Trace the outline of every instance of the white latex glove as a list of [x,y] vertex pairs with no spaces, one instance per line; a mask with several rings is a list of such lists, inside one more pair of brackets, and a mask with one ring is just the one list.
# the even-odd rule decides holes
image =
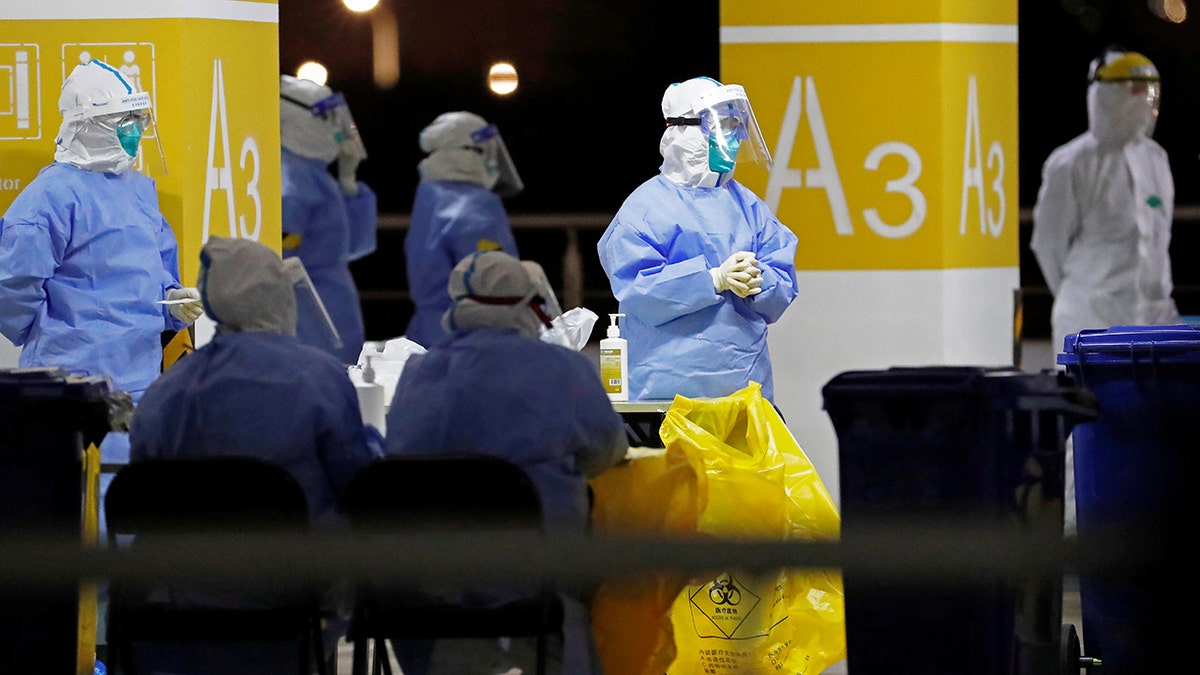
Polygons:
[[203,313],[203,308],[200,294],[196,288],[191,287],[187,288],[172,289],[167,292],[166,297],[167,301],[192,299],[192,301],[169,305],[168,309],[173,316],[189,325],[195,322]]
[[719,293],[728,290],[743,298],[760,293],[762,280],[758,262],[753,253],[745,251],[739,251],[728,257],[719,268],[709,269],[715,291]]
[[337,167],[338,181],[341,186],[343,193],[351,197],[357,196],[359,189],[356,174],[357,168],[362,159],[358,154],[344,152],[339,154],[337,161]]

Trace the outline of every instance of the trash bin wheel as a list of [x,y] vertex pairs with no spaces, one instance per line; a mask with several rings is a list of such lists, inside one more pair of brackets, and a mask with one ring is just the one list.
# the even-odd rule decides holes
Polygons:
[[1079,675],[1082,665],[1080,660],[1081,654],[1081,644],[1074,624],[1067,623],[1062,625],[1061,629],[1060,650],[1060,674],[1065,675]]

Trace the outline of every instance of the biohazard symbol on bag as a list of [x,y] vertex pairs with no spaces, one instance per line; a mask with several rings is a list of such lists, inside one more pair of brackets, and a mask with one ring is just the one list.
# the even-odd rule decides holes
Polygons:
[[755,626],[750,626],[751,634],[737,633],[761,602],[761,597],[747,589],[743,591],[737,579],[731,574],[723,574],[706,586],[702,585],[690,588],[689,603],[693,623],[697,636],[726,638],[741,637],[763,637],[767,633],[758,631]]

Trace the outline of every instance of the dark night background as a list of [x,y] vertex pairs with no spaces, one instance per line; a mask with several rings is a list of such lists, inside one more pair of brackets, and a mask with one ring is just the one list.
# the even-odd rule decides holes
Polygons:
[[[519,3],[484,3],[477,0],[380,0],[397,18],[400,34],[400,82],[382,91],[372,81],[371,26],[369,18],[349,12],[339,0],[280,0],[280,68],[290,74],[305,60],[319,61],[330,70],[329,86],[346,94],[370,155],[358,175],[378,192],[380,214],[408,214],[417,182],[418,132],[438,114],[452,110],[471,110],[497,124],[527,188],[506,202],[510,215],[565,213],[612,214],[632,189],[658,171],[662,90],[670,83],[700,75],[719,77],[719,2],[704,0],[685,4],[636,0],[523,0]],[[1019,5],[1019,200],[1023,210],[1033,206],[1039,184],[1041,164],[1053,149],[1086,129],[1086,65],[1106,44],[1118,43],[1147,55],[1162,72],[1164,93],[1155,138],[1167,149],[1175,176],[1177,209],[1200,204],[1200,5],[1194,2],[1187,20],[1177,25],[1157,17],[1146,0],[1020,0]],[[369,340],[400,335],[411,311],[403,271],[402,230],[382,229],[377,252],[351,266],[362,293]],[[1195,217],[1190,222],[1177,219],[1172,246],[1177,300],[1183,314],[1200,314],[1200,269],[1189,262],[1200,243]],[[1021,243],[1022,284],[1026,291],[1026,331],[1034,338],[1048,333],[1048,295],[1027,247],[1028,223],[1023,223]],[[551,279],[559,278],[566,233],[556,229],[517,230],[522,256],[543,262]],[[607,283],[593,253],[601,229],[584,229],[579,234],[587,287],[584,305],[602,314],[608,310]],[[487,66],[498,59],[515,63],[521,87],[510,97],[497,97],[486,89]]]

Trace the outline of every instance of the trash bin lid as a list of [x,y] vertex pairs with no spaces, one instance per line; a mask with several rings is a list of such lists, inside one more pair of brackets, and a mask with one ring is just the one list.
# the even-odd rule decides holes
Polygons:
[[23,368],[0,369],[0,400],[58,400],[89,401],[102,400],[110,397],[113,392],[110,378],[106,376],[88,376],[73,374],[57,367]]
[[1088,417],[1094,416],[1094,399],[1079,388],[1071,375],[1063,372],[1028,373],[1010,366],[962,366],[940,365],[921,367],[896,366],[883,370],[843,372],[831,379],[822,389],[825,410],[832,412],[858,401],[878,401],[882,399],[915,401],[934,399],[968,401],[990,408],[1058,410]]
[[1116,326],[1104,329],[1086,329],[1067,336],[1063,352],[1057,355],[1057,364],[1069,366],[1107,364],[1127,364],[1134,361],[1152,361],[1158,363],[1200,363],[1200,327],[1182,324],[1151,326]]

